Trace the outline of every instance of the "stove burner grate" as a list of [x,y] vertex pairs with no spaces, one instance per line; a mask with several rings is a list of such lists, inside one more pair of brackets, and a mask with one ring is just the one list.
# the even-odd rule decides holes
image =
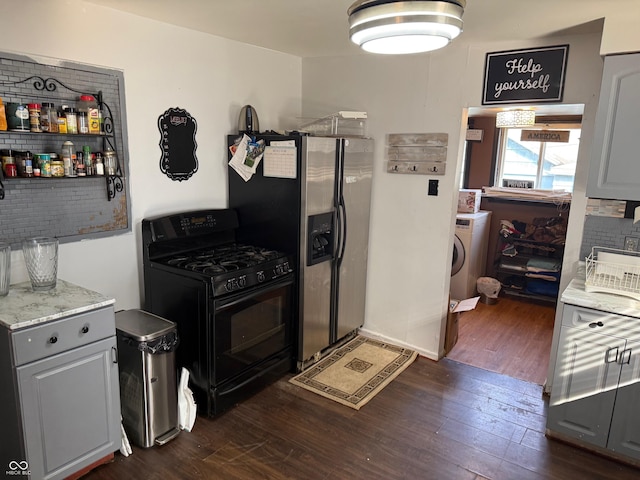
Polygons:
[[235,271],[255,267],[270,261],[282,257],[282,253],[264,248],[247,245],[224,245],[213,248],[205,248],[196,250],[192,252],[178,254],[163,261],[167,265],[212,275]]

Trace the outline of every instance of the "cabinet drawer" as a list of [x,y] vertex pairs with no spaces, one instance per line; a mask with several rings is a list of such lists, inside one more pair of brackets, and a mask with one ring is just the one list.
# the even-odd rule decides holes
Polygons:
[[11,335],[14,348],[14,355],[15,365],[18,366],[88,344],[115,335],[115,318],[113,306],[76,315],[63,319],[46,323],[33,327],[17,331]]
[[563,311],[562,325],[583,329],[599,333],[628,339],[629,340],[640,340],[640,319],[571,305],[565,303]]

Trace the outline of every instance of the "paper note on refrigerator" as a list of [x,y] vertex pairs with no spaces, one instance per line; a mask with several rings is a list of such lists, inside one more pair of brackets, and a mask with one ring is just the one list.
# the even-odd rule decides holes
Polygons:
[[265,147],[263,162],[263,175],[266,177],[289,178],[293,179],[297,177],[297,148],[294,146],[271,146]]

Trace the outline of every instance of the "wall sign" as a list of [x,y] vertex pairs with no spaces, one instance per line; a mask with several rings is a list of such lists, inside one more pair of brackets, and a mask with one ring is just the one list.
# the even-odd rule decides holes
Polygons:
[[562,102],[569,45],[560,46],[544,47],[513,51],[495,52],[486,54],[484,83],[482,105],[513,103]]
[[527,130],[523,129],[521,132],[521,141],[529,141],[548,142],[565,143],[569,143],[570,134],[570,130]]
[[159,117],[158,122],[161,138],[159,146],[162,152],[160,163],[160,170],[171,179],[180,181],[189,179],[198,169],[198,161],[196,155],[197,144],[195,138],[197,127],[196,121],[186,110],[178,108],[170,108]]
[[508,188],[517,188],[532,189],[534,185],[534,182],[529,180],[519,180],[507,179],[503,179],[503,185],[501,186]]

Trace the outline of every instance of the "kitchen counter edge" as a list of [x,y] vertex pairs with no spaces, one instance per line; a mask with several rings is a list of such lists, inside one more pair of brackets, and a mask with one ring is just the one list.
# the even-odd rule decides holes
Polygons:
[[36,292],[32,290],[30,281],[12,285],[8,295],[0,298],[0,324],[10,330],[16,330],[104,307],[115,304],[115,299],[107,297],[99,293],[60,279],[58,279],[56,287],[50,291]]
[[584,270],[579,269],[575,278],[573,278],[567,287],[563,292],[560,300],[564,303],[597,310],[631,317],[640,318],[640,302],[630,297],[608,293],[590,292],[585,292],[585,281]]

